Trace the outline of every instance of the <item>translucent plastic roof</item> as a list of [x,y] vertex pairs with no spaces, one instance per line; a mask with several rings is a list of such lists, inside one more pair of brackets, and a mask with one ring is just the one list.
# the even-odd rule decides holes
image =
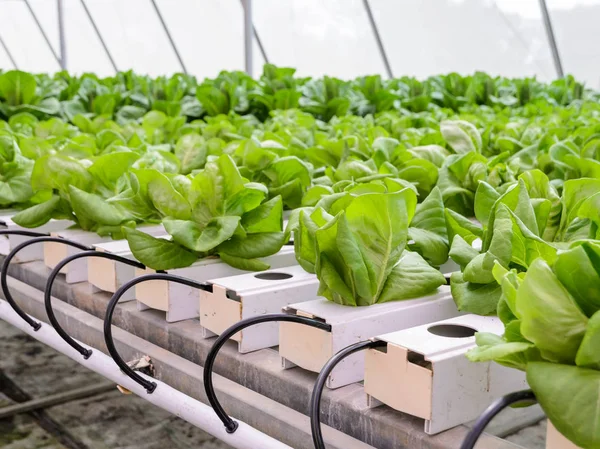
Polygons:
[[[277,65],[295,67],[300,76],[329,75],[344,78],[376,73],[387,76],[386,57],[393,76],[412,75],[420,77],[452,71],[468,73],[478,70],[506,76],[535,76],[548,80],[556,77],[558,73],[539,0],[425,0],[400,2],[396,0],[253,0],[251,9],[254,32],[248,35],[252,42],[252,72],[257,76],[266,60]],[[221,70],[245,70],[245,37],[243,0],[62,0],[67,70],[76,73],[89,71],[104,75],[127,69],[155,75],[186,71],[200,77],[213,77]],[[35,72],[53,72],[60,69],[60,58],[58,0],[0,0],[0,15],[5,19],[0,30],[0,68],[7,69],[14,67]],[[599,28],[595,24],[600,16],[600,0],[545,0],[564,72],[571,73],[595,87],[600,85],[597,69]]]
[[297,68],[297,74],[301,76],[315,76],[326,75],[344,78],[376,73],[384,73],[384,66],[362,2],[357,0],[255,0],[253,4],[254,10],[254,22],[264,42],[270,61],[275,64]]
[[565,71],[571,73],[591,86],[600,88],[600,73],[598,69],[600,54],[600,48],[598,44],[600,40],[600,29],[597,24],[600,17],[600,0],[547,0],[552,18],[558,46]]
[[[537,75],[542,78],[553,78],[555,73],[539,7],[535,16],[525,17],[519,9],[508,11],[496,2],[480,0],[451,1],[423,0],[416,2],[405,2],[400,12],[398,2],[387,0],[371,0],[385,42],[388,43],[389,53],[394,73],[403,73],[424,77],[432,74],[452,71],[470,73],[478,70],[506,76]],[[521,0],[513,3],[523,5],[530,3],[539,4],[537,0]]]

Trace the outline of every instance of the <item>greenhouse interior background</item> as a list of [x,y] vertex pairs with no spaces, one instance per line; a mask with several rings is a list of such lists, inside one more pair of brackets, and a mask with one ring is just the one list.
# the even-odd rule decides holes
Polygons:
[[[545,26],[541,3],[537,0],[429,0],[409,1],[387,0],[254,0],[251,13],[254,29],[250,68],[253,75],[258,77],[266,60],[278,66],[296,67],[298,76],[332,76],[348,79],[367,74],[426,76],[454,71],[466,74],[478,70],[505,76],[535,76],[542,81],[557,78],[557,66]],[[245,70],[243,3],[237,0],[59,0],[0,0],[0,17],[6,18],[0,30],[0,67],[50,73],[60,70],[61,50],[58,5],[62,8],[64,67],[71,73],[94,72],[101,76],[128,69],[154,76],[185,71],[200,78],[215,77],[220,70]],[[545,0],[554,35],[559,62],[563,70],[592,87],[600,87],[600,82],[594,62],[599,53],[597,20],[600,15],[600,0]],[[371,25],[368,8],[372,14],[375,28]]]
[[[0,239],[8,246],[5,254],[0,250],[3,274],[0,307],[0,449],[306,449],[310,447],[309,435],[312,435],[317,449],[319,437],[323,442],[319,418],[327,425],[328,449],[394,449],[405,443],[407,448],[462,449],[462,443],[479,427],[479,435],[484,431],[474,416],[466,416],[475,410],[482,414],[490,402],[484,393],[500,401],[513,394],[529,394],[523,398],[531,405],[536,401],[540,404],[523,410],[510,410],[483,436],[477,448],[490,449],[528,448],[529,449],[566,449],[561,445],[569,439],[574,444],[575,440],[563,430],[580,429],[571,423],[579,420],[583,414],[594,426],[579,425],[597,441],[600,438],[600,404],[595,400],[597,390],[577,390],[578,397],[572,400],[573,382],[553,383],[553,376],[545,376],[544,380],[549,380],[548,398],[558,391],[571,404],[564,408],[567,417],[550,415],[531,381],[531,390],[517,390],[512,385],[527,386],[529,381],[522,372],[514,379],[510,375],[495,375],[494,381],[503,388],[510,386],[510,393],[496,391],[489,380],[496,371],[481,368],[474,363],[464,370],[461,363],[467,363],[464,345],[452,355],[443,354],[443,357],[457,358],[439,371],[450,375],[430,388],[430,396],[408,398],[408,411],[373,395],[364,386],[368,375],[384,371],[389,379],[397,380],[396,365],[382,366],[381,354],[388,354],[387,348],[395,345],[383,337],[389,338],[390,329],[382,334],[379,329],[372,329],[386,320],[401,330],[412,330],[436,322],[455,320],[455,316],[464,312],[459,298],[473,294],[477,298],[488,296],[494,300],[492,311],[467,310],[474,323],[492,327],[493,343],[486,343],[483,331],[466,321],[427,327],[429,334],[446,339],[472,338],[473,358],[482,357],[478,362],[498,361],[498,365],[524,370],[529,362],[539,364],[541,360],[568,368],[594,370],[596,386],[600,385],[600,358],[594,359],[594,365],[584,360],[580,366],[571,353],[572,359],[548,359],[521,331],[521,318],[513,315],[508,300],[498,303],[501,290],[503,297],[518,290],[507,280],[517,272],[515,266],[518,266],[511,252],[505,264],[490,262],[488,254],[495,257],[490,248],[499,209],[511,225],[496,241],[509,242],[514,234],[548,250],[549,259],[565,249],[571,238],[579,238],[578,230],[586,231],[584,245],[596,245],[596,255],[585,262],[598,264],[600,260],[600,74],[597,61],[600,59],[600,0],[0,0],[0,76],[6,81],[0,86],[0,189],[12,179],[5,174],[14,169],[15,185],[25,185],[29,197],[6,202],[5,215],[0,213],[0,228],[9,230]],[[312,232],[334,229],[329,223],[347,212],[343,209],[335,213],[320,208],[321,198],[334,198],[338,193],[354,200],[365,193],[386,197],[385,210],[404,211],[407,218],[398,232],[392,225],[397,215],[385,220],[386,231],[390,235],[387,245],[379,244],[388,253],[397,252],[396,262],[385,267],[370,298],[382,299],[385,283],[393,274],[409,273],[398,285],[408,284],[415,267],[415,284],[426,284],[414,296],[393,297],[392,293],[383,301],[423,300],[421,306],[429,307],[427,303],[450,304],[449,309],[423,309],[425,312],[404,312],[399,305],[388,314],[383,308],[370,313],[366,307],[361,312],[360,318],[341,318],[336,343],[333,343],[334,326],[316,313],[319,309],[295,309],[296,305],[325,301],[323,316],[330,312],[334,323],[340,317],[346,317],[346,306],[372,306],[376,303],[354,301],[354,295],[362,299],[362,292],[352,284],[352,290],[342,283],[351,300],[340,301],[338,292],[333,300],[331,291],[322,288],[329,271],[321,276],[318,238],[303,237],[304,242],[296,235],[304,236],[298,228],[304,226]],[[398,96],[393,96],[394,106],[387,109],[336,108],[337,93],[332,101],[324,95],[323,103],[326,114],[315,113],[298,99],[309,99],[304,91],[306,85],[289,75],[296,70],[294,77],[333,77],[349,81],[366,75],[379,75],[387,80],[407,76],[421,79],[432,77],[400,101]],[[60,299],[51,283],[63,272],[58,265],[76,260],[67,250],[54,257],[52,246],[37,250],[39,254],[27,260],[12,273],[7,274],[11,258],[27,245],[15,247],[9,236],[17,228],[17,241],[27,241],[29,237],[54,240],[95,254],[84,255],[84,257],[99,257],[98,252],[111,259],[111,269],[99,274],[100,287],[93,282],[93,265],[85,265],[81,272],[72,271],[72,280],[59,278],[64,301],[54,301],[61,321],[81,334],[73,336],[94,350],[90,365],[92,373],[85,367],[91,353],[62,333],[53,331],[61,328],[49,318],[54,329],[47,324],[24,319],[25,314],[9,300],[7,277],[10,276],[10,288],[19,291],[19,300],[38,313],[42,308],[41,291],[44,291],[45,311],[52,313],[51,294]],[[302,299],[277,306],[275,311],[242,305],[242,296],[224,283],[212,291],[217,282],[257,270],[297,268],[301,276],[312,276],[305,284],[314,290],[308,294],[290,281],[287,293],[282,293],[285,287],[261,286],[259,288],[269,289],[273,296],[288,301],[293,295]],[[291,107],[283,96],[285,106],[275,100],[264,108],[258,99],[255,103],[262,107],[238,111],[228,92],[224,111],[217,107],[210,110],[212,98],[202,88],[215,90],[225,98],[225,94],[210,84],[223,71],[244,71],[260,81],[247,83],[259,86],[255,92],[267,92],[275,99],[278,92],[269,82],[269,72],[284,74],[279,81],[285,94],[296,100]],[[258,346],[242,351],[242,344],[218,345],[234,335],[240,336],[237,330],[227,337],[227,332],[247,319],[260,319],[263,314],[284,315],[283,319],[270,320],[298,323],[313,320],[308,326],[324,331],[326,344],[315,344],[299,357],[308,367],[286,357],[293,353],[297,342],[314,341],[292,332],[287,327],[287,340],[282,336],[284,327],[273,327],[274,341],[262,342],[264,335],[256,337]],[[45,75],[63,71],[76,75],[91,73],[105,78],[126,70],[142,76],[131,76],[135,89],[127,85],[128,74],[85,86],[80,91],[73,88],[59,99],[57,93],[47,93],[56,104],[56,111],[47,113],[36,105],[39,98],[33,94],[42,88]],[[165,212],[158,206],[146,214],[144,207],[151,203],[147,180],[144,189],[136,176],[156,176],[154,187],[162,179],[170,189],[166,199],[180,198],[185,219],[176,217],[176,207]],[[591,313],[587,316],[576,307],[583,323],[578,332],[596,332],[591,345],[597,345],[600,340],[600,268],[595,265],[589,272],[599,281],[589,285],[575,276],[572,288],[583,285],[589,289],[581,297],[595,293],[594,328]],[[420,89],[436,76],[457,72],[460,76],[454,75],[438,77],[453,87],[456,79],[476,87],[458,101],[444,103],[447,97],[435,97],[440,92],[422,94]],[[354,362],[351,366],[345,365],[333,377],[324,369],[339,353],[353,346],[371,351],[371,363],[376,362],[370,370]],[[58,180],[68,195],[49,182],[60,177],[46,169],[44,160],[52,162],[57,171],[79,170],[87,175],[95,169],[103,175],[116,167],[113,174],[102,179],[89,176],[89,193],[68,178]],[[228,244],[233,252],[234,243],[246,251],[242,240],[254,233],[269,237],[280,245],[269,254],[262,239],[248,253],[261,252],[253,256],[233,256],[222,248],[217,252],[217,245]],[[190,250],[177,237],[189,243],[197,230],[199,235],[208,228],[207,223],[217,223],[221,231],[220,218],[229,218],[229,229],[218,235],[219,238],[232,231],[207,250],[201,245],[199,236]],[[223,319],[223,310],[234,310],[231,314],[236,322],[224,328],[219,320],[218,331],[205,325],[201,307],[212,307],[220,293],[226,305],[221,307],[220,318]],[[479,347],[485,349],[506,343],[527,348],[514,351],[526,361],[511,367],[502,357],[474,353]],[[429,381],[435,371],[424,353],[402,347],[405,361]],[[508,193],[521,189],[516,207],[521,207],[521,200],[532,221],[521,223],[521,217],[513,214],[522,226],[514,227],[508,217],[509,209],[503,202]],[[199,225],[190,217],[201,196],[220,200],[218,212]],[[134,287],[136,277],[152,272],[147,279],[162,287],[137,290],[128,298],[134,302],[119,306],[115,321],[111,322],[117,303],[127,289]],[[161,244],[177,246],[178,250],[163,266],[162,256],[169,253],[160,245],[150,251],[159,265],[153,266],[138,255],[144,255],[144,238]],[[208,79],[204,86],[184,76],[173,77],[179,97],[166,101],[160,96],[166,91],[167,82],[163,77],[146,83],[149,77],[170,76],[179,72],[195,76],[198,80]],[[122,92],[124,100],[117,106],[112,98],[107,111],[91,108],[113,82]],[[589,183],[592,187],[577,197],[577,213],[584,203],[595,215],[577,215],[568,209],[573,187]],[[223,397],[227,408],[246,413],[244,422],[239,416],[241,433],[227,425],[239,425],[215,405],[215,390]],[[39,397],[50,399],[38,414],[23,416],[31,410],[18,407]],[[559,216],[563,242],[551,232],[545,243],[544,225]],[[142,358],[127,361],[137,369],[128,368],[129,365],[110,350],[116,345]],[[366,267],[362,273],[341,256],[338,261],[348,273],[357,273],[374,286]],[[457,212],[438,187],[446,182],[448,197],[461,196],[464,212]],[[107,206],[107,210],[119,210],[123,201],[132,213],[108,217],[107,223],[102,222],[104,209],[97,205]],[[280,161],[298,163],[287,173],[283,167],[279,186],[278,171],[265,175],[269,168]],[[271,282],[292,278],[294,275],[285,273],[262,273],[263,277],[252,274],[255,278]],[[544,322],[553,332],[540,332],[543,342],[547,334],[554,334],[553,320],[561,321],[561,307],[547,307],[558,312]],[[340,167],[348,161],[361,163],[370,171],[349,170],[346,180]],[[38,226],[27,211],[50,204],[51,209],[36,209],[47,220]],[[221,362],[215,364],[215,377],[220,376],[216,387],[211,384],[214,359],[207,361],[224,346]],[[573,273],[581,266],[567,258],[578,249],[570,248],[559,269],[574,268]],[[376,216],[378,202],[371,209],[356,207],[355,217]],[[328,90],[328,84],[358,85],[362,81],[334,82],[327,78],[319,80],[323,92]],[[79,79],[58,75],[57,84],[79,87]],[[230,182],[239,190],[226,199],[219,188]],[[340,238],[326,243],[336,250],[350,240],[341,240],[345,231],[340,224]],[[450,181],[458,167],[465,170],[455,192]],[[283,203],[282,197],[296,195],[296,190],[282,188],[299,186],[298,204]],[[175,283],[172,273],[177,272],[188,290],[170,290]],[[441,252],[444,258],[439,263],[419,254],[433,248],[430,253]],[[60,389],[67,391],[61,409],[54,402],[53,396]],[[180,106],[190,98],[196,107],[192,115],[182,111]],[[148,154],[167,168],[155,168],[153,161],[134,166]],[[432,331],[434,328],[467,330],[465,335]],[[126,156],[129,164],[99,158],[104,156]],[[535,190],[538,182],[546,188],[539,198],[525,189]],[[23,233],[23,228],[39,229],[49,223],[43,234]],[[378,240],[366,238],[359,243],[371,250]],[[30,179],[47,177],[49,187],[42,182],[39,190]],[[305,204],[303,196],[310,187],[317,187],[316,192]],[[301,210],[315,207],[323,216],[314,217]],[[573,224],[566,220],[581,220],[571,236],[566,227]],[[308,264],[301,254],[304,244],[313,258]],[[268,442],[268,446],[245,441],[242,435],[250,435],[255,441]],[[380,78],[373,77],[384,91],[397,82],[380,83]],[[474,266],[475,282],[462,274]],[[244,151],[256,151],[256,167]],[[103,288],[104,280],[113,275],[114,286]],[[70,399],[71,390],[81,389],[81,398]],[[381,404],[398,412],[393,416],[389,410],[372,410]],[[229,210],[228,200],[241,202],[237,209]],[[569,448],[598,449],[600,445],[569,446]],[[452,411],[445,398],[456,393]],[[393,257],[380,257],[376,250],[374,260],[389,262]],[[218,258],[219,267],[209,276],[210,266]],[[23,157],[17,143],[34,155]],[[18,149],[9,154],[12,160],[2,153],[3,148]],[[473,399],[464,390],[479,388]],[[521,273],[523,275],[534,262],[527,260]],[[168,306],[152,307],[153,301],[164,301]],[[341,345],[347,338],[356,338],[351,346]],[[395,196],[404,209],[386,199]],[[146,194],[146,204],[132,200]],[[258,219],[253,216],[258,209],[267,206]],[[313,369],[325,353],[327,362]],[[402,178],[400,167],[408,166],[406,178]],[[177,228],[179,222],[191,223],[189,228]],[[148,354],[158,354],[156,367]],[[326,389],[322,414],[320,394]],[[562,428],[554,424],[564,418],[567,424]],[[69,205],[82,203],[89,207],[78,209]],[[440,227],[429,234],[418,233],[430,230],[426,227]],[[272,214],[275,230],[266,223]],[[127,267],[121,271],[116,269],[117,261]],[[395,136],[385,128],[388,119]],[[390,291],[401,288],[390,281]],[[203,182],[191,185],[195,175]],[[400,253],[407,264],[400,268]],[[349,393],[338,393],[338,388],[348,388]],[[310,150],[324,151],[318,158]],[[442,359],[442,350],[431,354]],[[411,100],[425,100],[422,107]],[[478,271],[480,260],[488,265]],[[349,208],[350,200],[337,208]],[[392,238],[400,237],[396,246],[392,245]],[[68,217],[63,216],[62,207],[67,207]],[[251,217],[247,227],[242,216]],[[113,327],[119,327],[115,337],[111,334]],[[455,230],[468,231],[466,238]],[[263,260],[273,256],[276,264]],[[453,255],[452,238],[458,249]],[[359,184],[373,183],[363,190]],[[359,218],[355,227],[363,231]],[[371,380],[375,390],[381,383]],[[362,325],[374,334],[363,333]],[[410,180],[412,166],[417,174]],[[358,189],[349,193],[355,181]],[[402,387],[412,388],[413,384],[406,382]],[[559,447],[545,443],[559,441]],[[541,84],[524,78],[535,77]],[[387,185],[388,178],[399,183]],[[90,289],[75,286],[82,282]],[[475,89],[481,88],[483,101]],[[17,173],[20,162],[24,174]],[[173,228],[163,227],[163,219]],[[507,338],[498,343],[500,333]],[[475,206],[476,191],[478,196],[479,207]],[[110,357],[103,353],[105,343]],[[526,187],[525,176],[532,176]],[[149,230],[156,225],[156,236]],[[3,313],[14,321],[3,320]],[[432,422],[443,422],[438,429]],[[250,79],[242,73],[244,84]],[[236,196],[239,192],[255,196]],[[143,107],[133,102],[144,100]],[[493,96],[503,90],[507,95]],[[117,109],[127,112],[119,117]],[[449,222],[459,216],[463,221]],[[187,255],[189,261],[181,259],[181,254]],[[239,81],[233,75],[231,85]],[[292,88],[284,84],[292,79]],[[252,226],[260,230],[244,231]],[[212,408],[204,404],[206,396]],[[560,330],[552,337],[561,338]],[[435,402],[442,412],[430,405]],[[250,221],[260,220],[260,227]],[[544,257],[542,249],[535,256]],[[136,227],[149,226],[140,232]],[[519,287],[522,281],[511,280]],[[482,344],[476,338],[483,334]],[[288,353],[282,350],[286,341]],[[297,136],[306,137],[306,144]],[[315,228],[308,228],[303,219]],[[192,288],[202,292],[189,293]],[[266,293],[264,303],[271,299]],[[331,305],[339,308],[329,312]],[[92,329],[90,322],[99,323]],[[508,81],[500,77],[517,78]],[[425,234],[422,247],[419,240]],[[76,347],[76,357],[70,355]],[[11,384],[10,377],[19,380]],[[342,189],[334,192],[333,185]],[[510,320],[505,328],[504,318]],[[415,323],[425,316],[423,323]],[[130,397],[120,393],[134,393]],[[89,87],[89,98],[84,95]],[[174,169],[168,166],[174,160]],[[138,216],[136,208],[143,209]],[[15,264],[24,261],[15,258]],[[240,304],[231,309],[231,303]],[[219,334],[221,337],[207,342]],[[485,72],[471,77],[475,72]],[[325,224],[315,224],[324,219]],[[426,226],[416,221],[428,222]],[[583,89],[580,82],[590,89]],[[408,234],[412,228],[416,234]],[[417,195],[421,195],[417,206]],[[13,398],[6,391],[12,391]]]

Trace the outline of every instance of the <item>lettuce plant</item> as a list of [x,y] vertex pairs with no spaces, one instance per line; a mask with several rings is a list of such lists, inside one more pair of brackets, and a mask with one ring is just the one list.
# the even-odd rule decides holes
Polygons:
[[35,77],[28,73],[17,70],[13,70],[0,74],[0,100],[0,116],[8,117],[23,112],[29,112],[36,116],[45,117],[58,115],[60,108],[60,104],[51,85],[45,84],[39,84]]
[[474,212],[473,208],[474,204],[475,194],[481,181],[489,182],[494,188],[516,180],[517,167],[508,163],[510,152],[504,152],[489,159],[483,154],[485,149],[483,145],[484,141],[478,129],[472,124],[463,120],[447,120],[440,123],[440,129],[448,145],[455,153],[447,157],[440,168],[438,186],[442,192],[445,204],[449,208],[465,216],[472,216]]
[[299,100],[299,104],[302,110],[310,113],[321,120],[328,121],[335,116],[339,117],[348,114],[351,104],[350,95],[351,87],[348,82],[335,78],[326,76],[322,79],[313,79],[305,83],[301,88],[302,96]]
[[270,197],[281,196],[284,206],[288,209],[293,209],[301,205],[305,193],[312,181],[311,173],[313,168],[311,164],[302,160],[297,156],[289,155],[289,151],[283,146],[273,141],[260,142],[253,138],[242,141],[234,154],[239,163],[241,173],[254,182],[261,182],[268,188]]
[[[598,210],[595,202],[591,200],[600,190],[600,181],[595,179],[570,180],[565,182],[562,197],[554,189],[545,175],[538,170],[524,172],[516,183],[505,185],[502,194],[485,182],[480,183],[475,200],[475,213],[482,227],[470,224],[456,214],[446,211],[447,222],[452,239],[450,257],[461,266],[461,272],[453,273],[451,280],[453,296],[460,310],[485,315],[495,313],[500,293],[500,287],[494,278],[492,271],[494,264],[498,263],[507,269],[515,269],[520,272],[528,270],[534,260],[540,256],[551,262],[559,250],[574,242],[595,237]],[[481,251],[472,247],[472,242],[481,238]]]
[[271,64],[265,64],[263,68],[263,73],[257,85],[251,91],[248,96],[254,114],[264,120],[268,116],[270,111],[298,108],[299,104],[299,100],[302,95],[298,88],[303,83],[303,79],[298,79],[294,77],[296,69],[284,67],[277,67]]
[[134,212],[119,204],[111,203],[110,198],[116,195],[124,186],[123,182],[126,178],[126,173],[131,165],[140,158],[139,154],[129,151],[120,151],[98,157],[92,162],[88,160],[79,160],[60,154],[48,154],[39,158],[34,164],[31,176],[31,186],[38,196],[46,196],[46,200],[20,212],[13,217],[13,221],[21,226],[29,228],[40,226],[53,218],[69,219],[83,229],[97,232],[102,235],[121,236],[121,225],[134,226],[137,221]]
[[600,417],[597,404],[600,385],[600,358],[597,345],[600,340],[600,243],[588,242],[572,244],[570,248],[561,252],[549,262],[544,256],[534,260],[526,273],[519,273],[515,270],[508,270],[496,261],[493,271],[495,278],[502,288],[502,295],[498,305],[498,315],[505,325],[505,334],[501,337],[493,334],[483,333],[476,334],[477,347],[467,354],[472,361],[493,361],[509,367],[526,371],[528,382],[549,419],[560,432],[580,448],[591,449],[600,447]]
[[[157,168],[166,173],[179,171],[179,160],[172,154],[163,150],[144,147],[134,151],[124,145],[110,144],[111,151],[95,156],[80,148],[71,146],[65,146],[42,155],[33,164],[29,181],[32,191],[36,193],[31,202],[38,203],[20,212],[13,217],[15,223],[28,228],[40,226],[53,218],[69,219],[82,229],[97,232],[102,235],[110,235],[116,238],[122,236],[122,225],[131,226],[146,221],[159,221],[161,217],[160,213],[152,204],[149,211],[134,193],[139,187],[139,180],[135,175],[141,170],[151,170]],[[107,137],[99,133],[100,140]]]
[[443,160],[448,154],[444,148],[436,145],[408,148],[395,139],[380,137],[373,142],[372,146],[373,158],[378,168],[379,173],[387,173],[391,174],[395,177],[409,181],[415,185],[420,195],[424,197],[428,195],[431,190],[436,184],[438,180],[438,170]]
[[33,197],[34,193],[31,187],[30,179],[34,162],[22,155],[19,147],[15,139],[8,133],[5,134],[0,131],[0,206],[5,207],[29,201]]
[[281,249],[286,240],[286,235],[282,230],[283,203],[280,195],[266,201],[269,192],[264,185],[247,181],[240,174],[233,160],[227,154],[210,161],[191,179],[181,176],[167,176],[157,171],[138,172],[139,183],[136,194],[138,200],[152,205],[163,217],[162,222],[171,239],[155,238],[134,229],[123,228],[133,254],[139,261],[156,270],[164,270],[189,266],[199,258],[217,256],[230,265],[243,270],[262,270],[270,268],[261,258],[274,254]]
[[[397,191],[380,193],[366,193],[355,196],[347,192],[323,198],[314,209],[300,210],[298,227],[295,232],[295,249],[298,262],[308,271],[316,274],[320,282],[319,294],[334,302],[344,305],[364,306],[391,301],[419,297],[430,293],[445,282],[444,276],[436,269],[431,267],[421,255],[409,249],[409,226],[414,219],[417,207],[416,193],[409,187]],[[427,212],[418,212],[420,225],[427,221]],[[432,240],[436,239],[435,231],[422,231],[431,232]],[[428,239],[423,237],[422,242]]]

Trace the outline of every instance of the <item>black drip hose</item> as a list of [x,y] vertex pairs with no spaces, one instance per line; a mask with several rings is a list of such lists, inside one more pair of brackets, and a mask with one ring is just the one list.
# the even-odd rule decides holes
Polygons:
[[345,358],[357,352],[367,349],[386,346],[387,342],[378,340],[373,342],[369,340],[357,343],[349,346],[341,350],[337,353],[327,362],[318,375],[310,402],[309,414],[311,423],[311,429],[313,441],[315,449],[326,449],[321,430],[320,415],[320,403],[324,387],[330,374],[337,365]]
[[248,327],[259,324],[269,322],[292,322],[306,325],[327,331],[331,331],[331,325],[315,319],[295,315],[283,314],[267,314],[242,320],[224,331],[216,340],[211,349],[207,357],[204,367],[204,373],[203,377],[206,394],[209,401],[215,412],[226,428],[227,433],[234,433],[238,427],[238,423],[230,417],[224,410],[216,396],[212,380],[212,374],[215,360],[219,351],[228,340],[240,331]]
[[92,354],[92,350],[84,347],[67,334],[66,332],[58,322],[53,311],[51,300],[51,295],[53,284],[62,269],[69,263],[75,260],[88,257],[95,257],[109,259],[142,269],[146,268],[144,265],[134,260],[110,253],[93,250],[88,250],[66,257],[57,264],[49,275],[45,291],[44,302],[47,315],[51,324],[64,341],[76,350],[87,360]]
[[[17,245],[6,257],[2,265],[0,276],[0,283],[5,299],[17,314],[25,321],[36,331],[40,329],[41,323],[34,320],[21,309],[14,300],[8,286],[7,280],[10,263],[17,253],[29,246],[37,243],[50,242],[60,243],[75,247],[82,250],[89,250],[90,248],[73,241],[57,237],[54,237],[43,234],[42,235]],[[18,235],[34,236],[28,231],[5,231],[4,234],[8,234],[9,232],[18,233]]]
[[[9,304],[19,315],[22,318],[36,331],[40,328],[41,324],[33,320],[17,306],[12,297],[8,288],[5,278],[1,285],[4,296]],[[43,233],[24,230],[8,230],[4,229],[0,231],[0,235],[8,235],[6,236],[14,235],[30,237],[38,237],[47,236],[47,233]],[[6,278],[8,271],[9,263],[3,264],[2,268],[2,272],[7,274],[2,276]],[[10,255],[10,252],[7,256],[7,259]],[[10,259],[14,257],[13,255]]]
[[535,395],[532,390],[523,390],[517,392],[511,393],[497,400],[484,411],[482,415],[478,418],[473,427],[461,445],[461,449],[473,449],[484,430],[494,417],[504,409],[515,403],[527,401],[535,401],[536,399]]
[[153,280],[160,280],[169,281],[204,290],[208,289],[209,285],[205,283],[200,283],[187,278],[162,272],[149,274],[140,276],[125,283],[114,293],[108,305],[104,322],[104,335],[107,348],[112,358],[119,367],[126,375],[146,389],[147,393],[152,393],[156,388],[157,384],[147,380],[135,372],[120,356],[115,346],[112,335],[112,320],[115,308],[122,295],[131,288],[140,283]]
[[0,235],[14,235],[32,237],[37,237],[46,236],[50,235],[48,233],[44,233],[32,231],[22,230],[13,230],[1,229],[0,231]]

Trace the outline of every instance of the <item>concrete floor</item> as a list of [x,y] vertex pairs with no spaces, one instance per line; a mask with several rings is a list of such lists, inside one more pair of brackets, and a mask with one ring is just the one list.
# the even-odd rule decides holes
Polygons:
[[[115,389],[102,394],[46,409],[41,416],[20,415],[10,419],[0,420],[0,448],[5,449],[218,449],[229,449],[226,445],[180,419],[150,404],[134,395],[124,395]],[[91,385],[95,382],[107,382],[104,378],[93,373],[73,361],[31,338],[4,322],[0,319],[0,374],[4,374],[33,398],[39,398],[67,390]],[[543,449],[545,445],[545,422],[513,434],[508,439],[528,449]],[[0,378],[0,408],[15,403],[3,394]],[[43,429],[49,425],[45,420],[49,420],[67,432],[50,432]]]

